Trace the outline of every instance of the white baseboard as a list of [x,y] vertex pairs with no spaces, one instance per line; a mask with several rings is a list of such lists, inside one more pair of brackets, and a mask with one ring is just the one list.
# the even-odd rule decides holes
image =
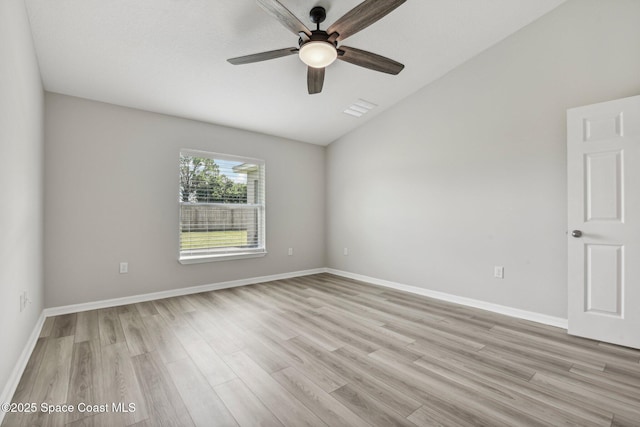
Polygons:
[[286,279],[328,272],[335,275],[390,288],[489,311],[513,317],[567,329],[567,319],[547,315],[464,297],[376,278],[330,268],[318,268],[314,269],[215,283],[144,294],[85,303],[49,308],[43,310],[44,317],[53,316],[148,301],[159,299],[223,289]]
[[256,277],[216,283],[170,290],[124,297],[71,305],[48,308],[44,309],[44,316],[48,317],[110,307],[155,300],[216,290],[274,281],[326,272],[325,268],[313,269],[272,275]]
[[[45,320],[44,312],[42,312],[39,317],[19,358],[0,396],[0,403],[10,402],[16,390],[24,371],[38,339]],[[0,411],[0,425],[2,422],[6,413],[4,411]]]
[[335,269],[327,268],[326,272],[336,275],[393,289],[412,293],[436,299],[485,310],[517,318],[557,327],[567,329],[568,323],[567,319],[542,314],[478,300],[459,296],[409,285],[402,284]]

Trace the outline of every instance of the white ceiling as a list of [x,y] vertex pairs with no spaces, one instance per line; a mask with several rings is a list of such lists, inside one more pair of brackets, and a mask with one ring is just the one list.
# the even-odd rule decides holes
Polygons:
[[[343,44],[378,53],[405,64],[405,69],[396,77],[338,61],[327,68],[323,93],[307,95],[305,66],[295,55],[264,62],[235,66],[226,62],[227,58],[297,45],[297,38],[259,7],[254,0],[26,0],[45,90],[274,135],[311,143],[326,145],[369,120],[384,110],[561,4],[565,0],[409,0],[385,18],[346,40]],[[308,12],[315,5],[325,6],[328,15],[322,30],[362,1],[358,0],[279,0],[309,27]],[[380,106],[360,119],[344,114],[343,110],[360,98]]]

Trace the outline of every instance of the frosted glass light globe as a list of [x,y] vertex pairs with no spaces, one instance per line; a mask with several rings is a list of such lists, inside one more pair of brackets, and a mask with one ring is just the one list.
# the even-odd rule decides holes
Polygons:
[[337,57],[337,51],[334,45],[330,43],[322,41],[312,41],[304,44],[299,51],[299,58],[307,65],[314,68],[323,68],[329,65],[335,61]]

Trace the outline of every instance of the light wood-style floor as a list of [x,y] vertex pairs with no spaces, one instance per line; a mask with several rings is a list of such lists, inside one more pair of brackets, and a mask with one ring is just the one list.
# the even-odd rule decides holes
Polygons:
[[[2,426],[193,426],[237,425],[244,426],[520,426],[640,426],[640,351],[569,336],[564,330],[361,283],[325,274],[48,318],[14,397],[14,402],[75,404],[76,412],[64,414],[7,414]],[[76,411],[78,404],[108,405],[109,412],[97,414]],[[135,412],[113,412],[113,403],[135,404]]]

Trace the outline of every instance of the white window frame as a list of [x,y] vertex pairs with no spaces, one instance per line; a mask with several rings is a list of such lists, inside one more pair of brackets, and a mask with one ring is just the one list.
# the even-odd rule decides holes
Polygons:
[[[223,203],[200,203],[184,202],[178,199],[178,261],[182,264],[190,264],[230,260],[263,257],[267,254],[266,245],[266,173],[265,160],[259,159],[191,149],[180,149],[179,158],[183,155],[197,157],[203,157],[218,160],[248,163],[258,165],[259,169],[259,176],[261,191],[253,194],[262,195],[262,200],[257,200],[258,203],[237,204]],[[211,206],[222,205],[228,208],[239,208],[243,206],[257,207],[258,217],[258,228],[257,232],[258,240],[258,248],[243,248],[233,249],[229,248],[217,250],[212,250],[208,252],[200,254],[184,254],[181,250],[180,245],[182,222],[182,205],[207,205]],[[180,182],[178,182],[178,195],[180,195]]]

